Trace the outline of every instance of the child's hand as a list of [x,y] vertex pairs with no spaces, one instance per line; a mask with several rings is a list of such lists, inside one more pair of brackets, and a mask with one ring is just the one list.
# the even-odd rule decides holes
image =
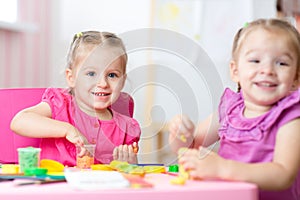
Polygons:
[[121,145],[115,148],[113,152],[113,159],[116,160],[123,161],[127,162],[131,164],[137,164],[137,156],[138,146],[136,142],[135,142],[131,145]]
[[211,150],[200,146],[199,149],[187,149],[184,153],[183,152],[179,158],[178,162],[182,165],[185,170],[189,172],[190,177],[195,179],[200,178],[218,178],[218,175],[222,167],[222,163],[224,159]]
[[193,123],[187,116],[183,115],[177,115],[170,121],[169,126],[170,138],[170,142],[174,140],[175,139],[180,140],[181,142],[190,144],[193,140],[193,135],[195,128],[194,124]]
[[88,144],[88,142],[86,138],[82,135],[78,129],[73,126],[72,126],[67,130],[66,135],[66,139],[72,143],[78,146],[83,146],[84,144]]
[[77,152],[77,157],[81,158],[88,153],[87,149],[85,148],[83,147],[85,146],[78,146],[75,148],[81,148],[76,150]]
[[81,157],[86,156],[94,158],[94,154],[95,154],[93,149],[91,147],[81,146],[76,146],[77,156],[81,158]]

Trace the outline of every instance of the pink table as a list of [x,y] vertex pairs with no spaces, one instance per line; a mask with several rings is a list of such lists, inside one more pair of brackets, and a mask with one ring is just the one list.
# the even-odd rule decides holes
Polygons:
[[175,177],[165,174],[147,174],[145,180],[150,183],[155,184],[153,188],[134,189],[132,188],[109,190],[83,191],[73,189],[66,183],[56,183],[41,185],[14,186],[13,181],[4,182],[0,182],[0,200],[58,200],[62,199],[79,200],[106,199],[116,199],[120,200],[124,199],[133,200],[138,200],[142,199],[149,200],[161,199],[168,200],[203,199],[215,200],[220,199],[241,200],[258,200],[258,188],[253,184],[238,182],[208,181],[198,181],[188,180],[185,185],[171,185],[169,181]]

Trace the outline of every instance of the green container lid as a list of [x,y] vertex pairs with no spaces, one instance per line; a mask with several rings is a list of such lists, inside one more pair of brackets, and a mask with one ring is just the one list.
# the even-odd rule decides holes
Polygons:
[[169,168],[169,170],[167,171],[172,172],[178,172],[179,170],[179,169],[178,165],[170,165]]
[[24,169],[24,175],[27,176],[39,176],[46,175],[46,174],[48,171],[48,169],[44,168],[28,168]]

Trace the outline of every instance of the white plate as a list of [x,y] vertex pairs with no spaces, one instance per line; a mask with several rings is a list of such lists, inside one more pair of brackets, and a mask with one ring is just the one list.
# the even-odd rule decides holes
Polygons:
[[94,171],[90,170],[90,171],[71,170],[67,169],[64,174],[67,181],[69,185],[73,188],[81,190],[89,190],[108,189],[125,188],[130,186],[130,184],[128,180],[122,176],[123,175],[118,172],[114,171]]

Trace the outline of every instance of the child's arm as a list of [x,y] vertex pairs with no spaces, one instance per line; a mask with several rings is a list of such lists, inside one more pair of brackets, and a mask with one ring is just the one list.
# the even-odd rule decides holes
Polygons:
[[38,138],[54,138],[65,137],[71,142],[75,144],[82,145],[84,138],[76,128],[69,123],[56,120],[52,119],[51,116],[52,115],[50,106],[46,102],[42,102],[36,105],[25,109],[16,114],[12,120],[10,126],[12,131],[18,134],[29,137]]
[[[179,115],[174,117],[169,124],[169,143],[173,151],[177,152],[179,148],[184,147],[191,147],[196,148],[201,145],[208,146],[212,144],[218,140],[218,129],[219,125],[218,120],[216,114],[212,114],[206,119],[197,125],[196,130],[193,123],[187,116],[181,116]],[[184,137],[184,140],[181,138]]]
[[189,170],[192,177],[209,178],[218,178],[227,180],[231,180],[251,182],[257,184],[260,189],[271,190],[281,190],[290,187],[298,173],[300,165],[300,159],[299,155],[300,151],[300,119],[296,119],[281,127],[277,134],[276,143],[273,162],[263,163],[244,163],[230,160],[226,160],[222,158],[215,153],[200,147],[200,152],[195,149],[187,151],[179,160],[186,170]]

